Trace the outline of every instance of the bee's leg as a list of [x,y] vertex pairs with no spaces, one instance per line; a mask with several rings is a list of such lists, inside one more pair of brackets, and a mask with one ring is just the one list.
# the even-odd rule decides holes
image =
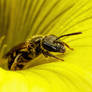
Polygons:
[[17,64],[18,58],[22,55],[20,54],[18,55],[17,55],[10,69],[11,70],[15,70],[15,68]]
[[69,45],[64,42],[63,43],[64,45],[71,50],[75,50],[69,46]]
[[64,61],[63,59],[59,58],[48,52],[43,52],[43,54],[45,57],[49,57],[47,56],[55,58],[59,60]]

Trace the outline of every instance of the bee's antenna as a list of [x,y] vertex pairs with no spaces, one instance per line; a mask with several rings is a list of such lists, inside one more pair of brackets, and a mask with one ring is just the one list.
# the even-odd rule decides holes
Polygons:
[[82,32],[74,32],[76,33],[65,34],[67,35],[62,35],[55,40],[57,40],[65,36],[69,36],[74,35],[82,34]]

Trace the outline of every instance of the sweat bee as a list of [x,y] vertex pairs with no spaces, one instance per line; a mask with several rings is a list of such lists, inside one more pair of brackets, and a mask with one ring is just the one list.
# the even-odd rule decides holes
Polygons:
[[[60,59],[54,55],[50,53],[53,52],[65,53],[66,49],[65,50],[65,46],[72,50],[72,48],[64,42],[59,40],[61,38],[66,36],[77,35],[83,33],[81,32],[76,32],[74,33],[73,33],[62,35],[59,37],[55,36],[57,35],[40,36],[34,37],[30,40],[20,44],[11,49],[10,50],[9,52],[4,55],[5,56],[3,57],[8,59],[8,69],[11,70],[22,70],[26,64],[41,54],[42,54],[46,57],[49,57],[47,56],[52,57],[58,59]],[[61,59],[60,60],[64,61],[65,60]]]

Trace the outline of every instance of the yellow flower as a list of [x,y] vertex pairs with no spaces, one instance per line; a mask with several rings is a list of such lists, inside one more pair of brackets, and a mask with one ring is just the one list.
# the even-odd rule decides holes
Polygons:
[[[0,92],[92,92],[92,59],[91,55],[92,49],[92,33],[91,29],[92,23],[92,0],[1,0],[0,3],[0,60],[1,64],[0,73]],[[53,53],[59,57],[64,59],[64,62],[54,59],[50,57],[46,58],[42,55],[35,59],[31,62],[30,68],[20,71],[9,71],[2,68],[2,67],[6,68],[7,62],[2,57],[8,50],[14,46],[31,38],[32,36],[37,35],[42,35],[53,34],[59,36],[63,34],[73,33],[76,32],[82,32],[82,34],[73,36],[66,37],[60,40],[62,40],[67,43],[70,47],[74,48],[74,52],[66,48],[68,50],[67,51],[64,55]]]

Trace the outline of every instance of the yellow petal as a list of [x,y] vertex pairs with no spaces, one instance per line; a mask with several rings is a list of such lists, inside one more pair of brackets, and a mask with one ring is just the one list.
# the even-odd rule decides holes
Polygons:
[[[0,49],[1,53],[0,55],[2,55],[7,52],[10,48],[19,43],[25,41],[23,40],[31,38],[34,35],[39,35],[54,34],[58,36],[65,34],[76,32],[82,32],[82,34],[74,36],[66,37],[64,39],[60,39],[70,45],[70,47],[74,48],[74,51],[72,51],[67,48],[67,52],[63,55],[58,54],[59,57],[64,59],[64,62],[55,59],[49,58],[48,59],[42,56],[40,56],[36,59],[32,61],[32,65],[30,66],[35,66],[36,67],[31,67],[28,69],[20,71],[7,71],[1,68],[0,69],[0,92],[92,92],[92,74],[91,69],[92,71],[92,65],[91,61],[92,61],[91,55],[92,49],[92,41],[91,43],[92,37],[92,33],[91,29],[92,21],[92,1],[90,0],[26,0],[22,1],[16,0],[1,0],[0,6],[1,11],[0,12],[1,13],[0,18],[0,33],[1,37],[0,43],[3,45],[0,45]],[[51,63],[45,63],[47,62],[53,62]]]

